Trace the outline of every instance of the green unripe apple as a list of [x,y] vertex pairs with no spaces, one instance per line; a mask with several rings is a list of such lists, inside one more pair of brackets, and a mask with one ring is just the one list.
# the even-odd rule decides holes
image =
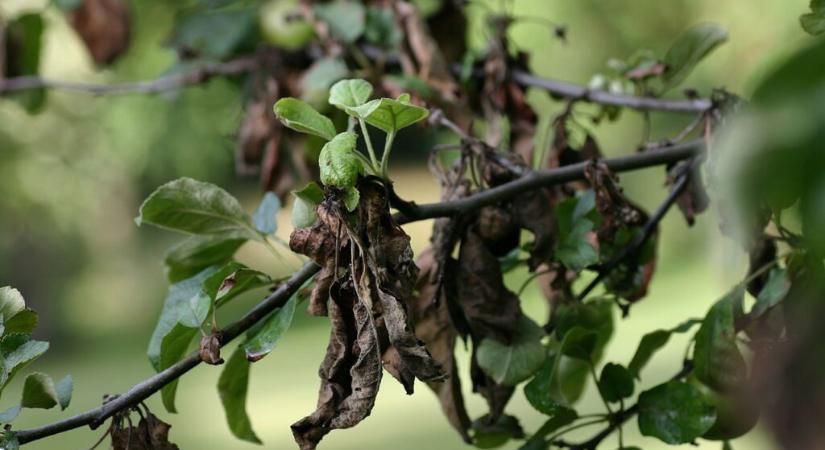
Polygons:
[[263,37],[269,43],[277,47],[289,50],[295,50],[305,47],[315,36],[314,28],[308,22],[304,20],[299,9],[298,0],[270,0],[261,7],[260,14],[260,24]]

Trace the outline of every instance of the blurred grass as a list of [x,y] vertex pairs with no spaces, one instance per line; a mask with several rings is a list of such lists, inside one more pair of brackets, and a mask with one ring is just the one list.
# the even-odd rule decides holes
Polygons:
[[[49,355],[31,367],[58,377],[72,372],[77,390],[67,412],[26,410],[14,426],[22,428],[52,421],[99,405],[102,393],[119,393],[152,373],[144,352],[166,288],[161,262],[163,250],[177,238],[168,233],[134,227],[132,220],[141,199],[158,184],[175,177],[190,176],[225,185],[252,210],[259,197],[254,181],[235,179],[232,167],[233,135],[242,116],[237,84],[217,79],[202,87],[160,97],[125,97],[98,99],[67,93],[52,93],[48,112],[31,118],[9,102],[0,101],[0,283],[18,286],[41,315],[40,337],[53,341]],[[730,29],[730,40],[702,64],[686,83],[705,93],[717,85],[746,96],[754,81],[774,59],[806,41],[796,19],[807,7],[808,0],[725,2],[714,0],[672,0],[664,3],[641,0],[516,0],[514,13],[567,24],[571,33],[567,45],[551,39],[550,31],[534,24],[516,25],[511,34],[519,47],[532,52],[531,66],[541,75],[584,83],[612,57],[624,58],[644,46],[662,55],[680,31],[700,21],[714,21]],[[648,295],[617,328],[606,359],[627,363],[644,332],[673,326],[689,316],[698,317],[744,272],[742,253],[720,234],[713,212],[702,216],[690,231],[677,212],[663,221],[657,274]],[[325,320],[299,314],[293,328],[273,354],[253,366],[248,406],[256,430],[267,448],[294,449],[288,426],[314,409],[318,383],[316,370],[325,350],[328,328]],[[49,10],[45,73],[53,77],[100,82],[147,78],[165,72],[173,61],[172,51],[161,47],[170,27],[173,2],[134,0],[135,39],[131,53],[111,70],[94,71],[76,37],[55,10]],[[355,429],[332,432],[321,445],[327,449],[459,449],[463,445],[444,420],[434,396],[422,385],[411,398],[390,378],[383,386],[373,415]],[[179,415],[166,414],[156,398],[149,401],[150,408],[174,425],[170,437],[184,449],[258,449],[234,439],[228,431],[215,387],[219,368],[199,367],[183,378],[178,396]],[[628,111],[619,123],[601,125],[596,134],[607,155],[629,154],[641,139],[642,116]],[[421,202],[438,200],[437,182],[418,166],[392,169],[401,196]],[[621,176],[628,195],[650,209],[664,197],[662,169],[651,169]],[[688,335],[675,337],[645,370],[641,389],[665,380],[679,368]],[[87,449],[102,432],[80,429],[32,444],[28,449]],[[249,245],[239,255],[248,264],[281,276],[299,265],[296,257],[274,262],[266,250]],[[535,430],[541,421],[518,390],[509,410],[521,417],[527,431]],[[687,123],[687,117],[656,115],[653,120],[653,138],[670,135]],[[774,446],[762,431],[733,443],[738,450],[770,450]],[[42,9],[47,0],[0,0],[0,16],[29,8]],[[524,295],[525,310],[536,319],[546,317],[546,307],[533,287]],[[407,225],[417,252],[427,244],[431,222]],[[222,314],[221,321],[230,321],[262,296],[263,292],[240,299]],[[626,425],[626,440],[648,450],[670,448],[650,439],[637,440],[635,420]],[[545,113],[562,108],[543,92],[533,91],[528,97]],[[579,409],[588,412],[601,411],[591,388]],[[21,378],[8,389],[0,410],[19,397]],[[279,235],[286,240],[289,233],[288,210],[281,215]],[[473,396],[468,403],[474,417],[484,413],[482,402]],[[526,274],[517,272],[507,282],[518,288]],[[719,449],[722,444],[700,442],[701,449]],[[613,435],[604,448],[618,447]]]

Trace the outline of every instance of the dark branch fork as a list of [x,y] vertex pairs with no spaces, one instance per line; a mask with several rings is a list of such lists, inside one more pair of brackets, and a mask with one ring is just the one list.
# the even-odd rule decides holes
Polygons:
[[[586,162],[554,169],[531,172],[516,180],[456,201],[411,206],[406,212],[396,214],[396,219],[402,224],[438,217],[451,216],[497,202],[540,187],[560,184],[584,178]],[[99,407],[66,419],[36,428],[16,431],[20,444],[30,442],[83,426],[89,426],[94,429],[118,412],[134,407],[169,383],[196,367],[202,361],[196,350],[170,367],[135,385],[125,393]],[[308,263],[240,319],[220,331],[221,347],[242,334],[256,323],[285,304],[293,294],[320,269],[313,263]],[[622,172],[673,163],[696,157],[703,149],[703,143],[699,140],[680,145],[621,157],[602,160],[612,171]]]

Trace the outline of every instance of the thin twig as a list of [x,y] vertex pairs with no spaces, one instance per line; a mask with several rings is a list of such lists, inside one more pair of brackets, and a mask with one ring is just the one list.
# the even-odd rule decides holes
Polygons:
[[[100,407],[54,423],[30,429],[17,431],[16,435],[20,443],[30,442],[87,425],[95,429],[112,416],[135,406],[170,383],[200,364],[201,360],[199,353],[195,351],[173,365],[134,386],[125,393],[112,399]],[[584,178],[584,163],[530,173],[518,179],[455,201],[412,206],[408,211],[396,213],[395,218],[401,224],[437,217],[449,216],[475,209],[537,188],[560,184]],[[270,313],[283,306],[294,293],[321,268],[313,263],[307,263],[272,293],[240,319],[219,332],[221,347],[242,334]],[[679,146],[621,157],[603,160],[614,172],[621,172],[680,161],[697,155],[702,149],[701,141],[697,141]]]
[[42,88],[56,90],[61,90],[98,95],[137,94],[155,94],[174,90],[193,85],[201,84],[216,76],[230,76],[253,71],[258,65],[256,56],[245,56],[222,63],[209,63],[200,65],[188,71],[167,75],[154,79],[141,81],[109,84],[97,84],[53,79],[39,76],[25,76],[0,80],[0,93],[20,91]]

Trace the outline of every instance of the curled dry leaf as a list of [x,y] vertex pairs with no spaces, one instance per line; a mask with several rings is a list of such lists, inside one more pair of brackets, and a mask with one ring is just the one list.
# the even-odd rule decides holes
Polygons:
[[[647,221],[649,216],[643,209],[625,197],[616,177],[604,163],[594,161],[585,167],[585,175],[595,194],[595,204],[601,220],[596,233],[603,258],[616,258],[633,239]],[[646,295],[648,286],[655,270],[656,261],[655,254],[647,254],[643,247],[634,254],[625,255],[621,263],[613,269],[606,281],[607,288],[631,302],[639,300]],[[649,249],[654,249],[658,232],[654,231],[653,237],[648,241]]]
[[691,164],[691,162],[684,162],[677,165],[670,172],[668,178],[668,184],[673,186],[676,178],[671,174],[679,173],[683,170],[688,170],[688,184],[685,190],[678,198],[676,203],[690,227],[694,224],[696,215],[706,211],[710,202],[708,194],[703,183],[700,171],[698,166],[687,168],[684,167],[685,164]]
[[113,450],[178,450],[178,446],[168,441],[168,436],[171,426],[159,419],[153,414],[147,411],[147,416],[142,416],[137,426],[130,425],[126,427],[119,426],[124,419],[117,419],[117,425],[113,425],[111,433],[112,445]]
[[220,357],[221,343],[218,334],[213,332],[202,337],[200,343],[199,353],[202,361],[211,365],[219,365],[224,363],[224,360]]
[[311,258],[323,268],[312,294],[314,308],[325,307],[329,298],[329,313],[332,329],[327,354],[320,368],[321,387],[316,411],[292,426],[294,437],[303,450],[313,449],[330,430],[354,426],[371,413],[382,375],[382,364],[411,394],[415,377],[425,381],[443,380],[445,376],[422,342],[416,339],[407,310],[418,272],[412,258],[409,238],[391,217],[384,185],[362,179],[358,186],[361,195],[355,218],[347,216],[346,209],[333,195],[317,207],[318,221],[312,228],[295,230],[290,239],[290,248]]
[[130,12],[127,4],[121,0],[83,0],[82,4],[76,9],[70,13],[70,22],[83,41],[97,65],[109,65],[120,56],[127,51],[130,44]]
[[345,279],[334,282],[331,288],[329,314],[332,328],[326,356],[319,370],[321,384],[316,411],[292,425],[293,436],[302,450],[314,449],[322,438],[333,429],[349,428],[357,424],[370,414],[376,398],[382,375],[378,339],[371,314],[366,305],[359,300],[351,279]]

